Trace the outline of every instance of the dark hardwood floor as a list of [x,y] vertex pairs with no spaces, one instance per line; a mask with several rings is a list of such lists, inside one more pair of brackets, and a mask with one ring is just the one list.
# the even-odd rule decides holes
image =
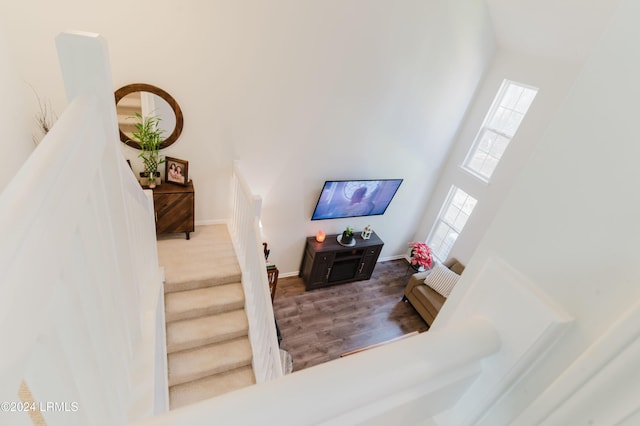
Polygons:
[[407,261],[401,260],[378,263],[370,280],[353,282],[314,290],[306,292],[303,280],[298,277],[280,278],[278,282],[274,304],[274,311],[282,336],[281,348],[286,350],[292,355],[294,372],[296,371],[339,358],[341,354],[395,338],[414,331],[423,332],[429,328],[410,304],[402,301],[403,291],[412,271],[407,271]]

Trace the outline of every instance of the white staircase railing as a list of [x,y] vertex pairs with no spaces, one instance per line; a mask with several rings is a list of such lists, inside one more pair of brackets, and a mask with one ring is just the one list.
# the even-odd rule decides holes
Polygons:
[[0,354],[0,401],[10,402],[16,411],[0,411],[0,424],[28,424],[29,416],[17,394],[23,379],[34,397],[30,409],[38,409],[48,425],[120,425],[166,410],[166,377],[164,373],[163,334],[157,327],[162,315],[161,279],[157,259],[152,204],[135,180],[120,151],[106,43],[96,35],[63,34],[56,39],[70,105],[0,196],[0,332],[2,343]]
[[271,425],[294,426],[317,425],[383,425],[406,426],[437,424],[434,417],[455,405],[482,369],[482,360],[500,349],[500,340],[498,335],[488,321],[478,318],[472,318],[454,328],[424,333],[384,346],[356,354],[284,376],[279,379],[249,387],[135,423],[135,426],[192,426],[212,423],[223,425]]
[[253,367],[256,380],[259,383],[277,378],[283,375],[275,324],[275,319],[272,306],[259,226],[261,199],[252,193],[236,161],[232,181],[232,216],[229,226],[231,235],[242,272],[242,282],[245,295],[245,310],[247,314],[249,325],[249,333],[253,354]]

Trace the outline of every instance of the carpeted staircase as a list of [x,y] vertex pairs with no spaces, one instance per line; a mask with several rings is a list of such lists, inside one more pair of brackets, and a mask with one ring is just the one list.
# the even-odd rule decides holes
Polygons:
[[170,407],[173,409],[253,384],[255,380],[252,368],[252,354],[248,336],[248,325],[244,307],[244,295],[240,282],[241,272],[226,225],[197,226],[189,241],[183,236],[159,237],[158,246],[159,261],[165,272],[165,304],[169,381]]

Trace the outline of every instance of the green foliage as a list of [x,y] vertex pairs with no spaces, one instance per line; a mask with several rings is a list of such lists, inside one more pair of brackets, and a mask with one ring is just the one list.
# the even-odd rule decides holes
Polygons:
[[351,227],[347,227],[344,232],[344,235],[348,237],[353,236],[353,229]]
[[139,144],[141,151],[138,157],[142,159],[145,167],[145,172],[149,172],[149,176],[155,176],[159,165],[166,161],[159,158],[159,149],[162,142],[162,135],[164,131],[158,128],[160,118],[152,115],[144,117],[139,113],[135,112],[135,118],[139,119],[135,126],[136,130],[132,134],[135,142]]

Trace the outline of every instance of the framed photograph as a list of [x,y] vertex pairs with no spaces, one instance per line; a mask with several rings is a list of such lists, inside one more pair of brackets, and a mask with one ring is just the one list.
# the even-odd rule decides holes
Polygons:
[[165,181],[181,185],[187,185],[188,181],[188,161],[170,157],[166,157],[165,160],[166,170],[165,177]]

